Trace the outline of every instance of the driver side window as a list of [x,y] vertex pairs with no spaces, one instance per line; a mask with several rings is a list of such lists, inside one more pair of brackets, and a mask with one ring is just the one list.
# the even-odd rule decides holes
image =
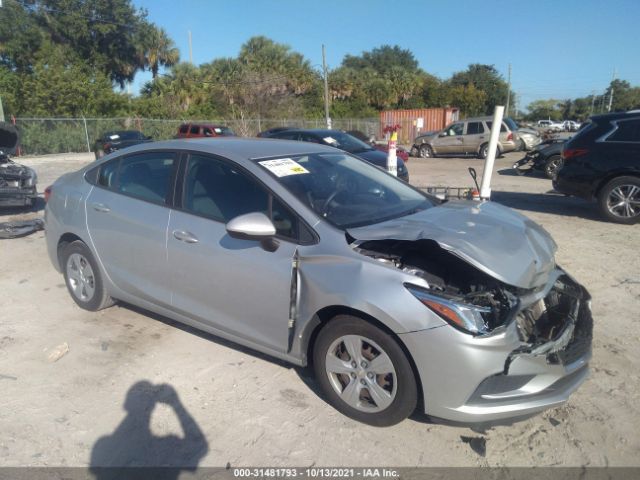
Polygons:
[[447,128],[446,132],[448,137],[449,136],[453,136],[462,135],[463,131],[463,124],[461,123],[456,123]]
[[277,235],[296,240],[298,239],[298,219],[284,204],[274,197],[255,180],[239,169],[234,168],[229,164],[207,156],[192,155],[189,160],[185,175],[183,205],[185,210],[194,214],[225,223],[238,216],[249,213],[260,212],[268,216],[274,224]]

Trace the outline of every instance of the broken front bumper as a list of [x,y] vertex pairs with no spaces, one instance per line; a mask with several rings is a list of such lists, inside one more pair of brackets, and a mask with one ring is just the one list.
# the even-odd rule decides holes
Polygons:
[[4,188],[0,187],[0,207],[16,207],[33,205],[38,195],[35,185],[31,187],[21,188]]
[[[592,320],[589,294],[579,285],[580,294],[570,318],[564,318],[562,325],[555,329],[551,340],[534,345],[523,341],[518,323],[515,319],[500,332],[475,337],[447,326],[399,335],[411,353],[418,369],[422,386],[425,410],[428,415],[458,422],[473,423],[486,422],[529,415],[563,403],[584,381],[588,375],[588,362],[591,356]],[[538,301],[546,301],[554,292],[553,286],[539,293]]]

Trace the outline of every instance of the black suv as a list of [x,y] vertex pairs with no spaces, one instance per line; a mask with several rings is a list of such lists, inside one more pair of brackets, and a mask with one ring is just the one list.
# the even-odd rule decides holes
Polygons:
[[601,211],[606,218],[617,223],[633,224],[640,221],[640,110],[594,116],[564,145],[562,153],[563,165],[553,182],[554,188],[559,192],[584,198],[597,200]]
[[103,134],[96,142],[94,150],[96,159],[102,158],[103,156],[112,152],[118,150],[135,145],[152,141],[152,137],[146,136],[141,132],[136,130],[124,130],[120,131],[112,131]]

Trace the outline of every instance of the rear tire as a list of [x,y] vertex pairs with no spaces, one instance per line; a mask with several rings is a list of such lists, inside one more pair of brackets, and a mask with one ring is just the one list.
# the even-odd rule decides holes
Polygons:
[[314,346],[313,359],[315,375],[329,403],[340,412],[353,419],[374,426],[390,426],[398,423],[407,418],[416,408],[418,396],[417,383],[409,360],[396,340],[388,333],[366,321],[352,315],[338,315],[326,324],[319,333]]
[[102,279],[102,275],[98,265],[91,252],[85,243],[78,240],[64,246],[61,256],[61,263],[67,288],[72,298],[80,308],[90,311],[97,311],[108,307],[114,304],[114,300],[107,293]]
[[563,164],[563,158],[559,155],[553,155],[547,159],[544,169],[545,174],[547,178],[552,179],[556,176],[558,171],[562,168]]
[[623,224],[634,224],[640,222],[640,177],[622,176],[611,180],[602,188],[598,195],[598,202],[601,213],[610,221]]
[[[481,145],[478,155],[480,159],[486,159],[488,154],[488,143],[484,143],[486,144]],[[502,154],[499,144],[496,148],[496,158],[499,158]]]

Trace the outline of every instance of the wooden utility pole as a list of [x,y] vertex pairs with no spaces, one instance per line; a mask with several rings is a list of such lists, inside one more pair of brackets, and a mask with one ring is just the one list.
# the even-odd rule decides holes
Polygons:
[[511,63],[509,63],[508,68],[508,89],[505,112],[506,110],[506,116],[509,117],[510,115],[510,104],[511,84],[511,74],[512,68]]
[[326,62],[326,54],[325,47],[326,46],[322,45],[322,59],[323,63],[324,85],[325,114],[326,128],[331,130],[331,120],[329,114],[329,101],[328,80],[328,76]]

